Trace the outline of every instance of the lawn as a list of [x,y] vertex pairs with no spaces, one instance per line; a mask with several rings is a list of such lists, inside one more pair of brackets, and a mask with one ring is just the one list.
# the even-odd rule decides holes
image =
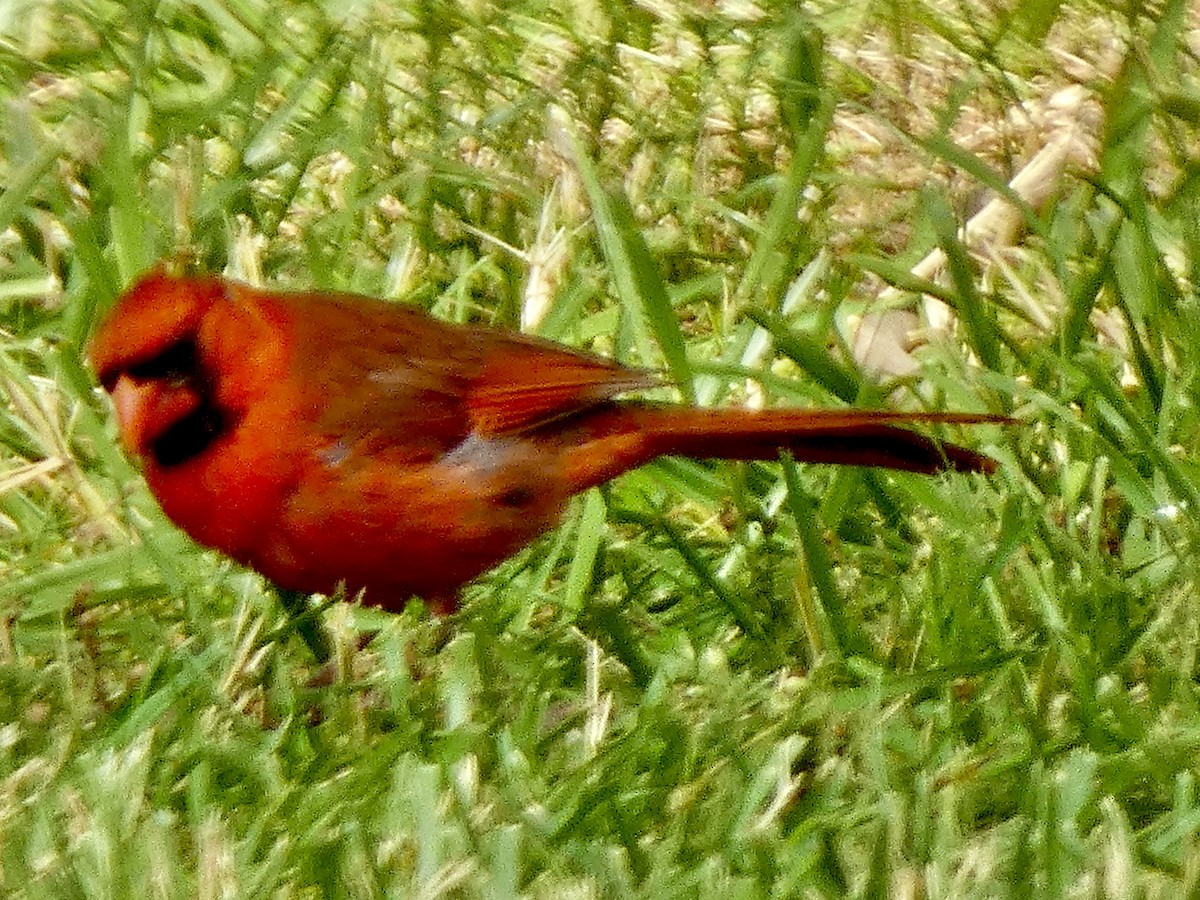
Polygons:
[[[16,0],[0,7],[0,439],[0,896],[21,898],[306,897],[1140,898],[1200,896],[1200,591],[1197,379],[1200,372],[1200,15],[1186,4],[984,3],[583,0],[579,3]],[[576,499],[562,527],[468,586],[457,614],[437,619],[417,600],[395,615],[348,601],[320,607],[335,662],[322,670],[261,578],[192,543],[165,518],[119,446],[110,407],[86,364],[86,339],[121,290],[158,260],[268,286],[351,290],[420,305],[443,319],[509,325],[665,372],[661,396],[710,404],[886,406],[1011,414],[1016,424],[939,431],[998,460],[995,475],[921,476],[825,466],[664,459]]]

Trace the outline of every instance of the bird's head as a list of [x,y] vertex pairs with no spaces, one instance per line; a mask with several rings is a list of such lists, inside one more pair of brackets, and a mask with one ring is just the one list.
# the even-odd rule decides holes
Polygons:
[[102,386],[112,395],[123,443],[131,454],[165,467],[181,463],[203,451],[225,428],[220,409],[214,405],[211,375],[204,366],[200,347],[202,326],[212,307],[225,301],[226,285],[216,278],[181,278],[156,270],[144,276],[120,298],[90,342],[89,357]]

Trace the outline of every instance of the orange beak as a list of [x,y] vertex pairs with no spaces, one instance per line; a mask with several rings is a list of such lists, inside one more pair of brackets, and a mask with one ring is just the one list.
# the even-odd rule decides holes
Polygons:
[[201,402],[200,397],[190,388],[165,385],[158,380],[139,381],[123,374],[118,379],[111,392],[122,440],[128,453],[139,456],[144,455],[155,440],[160,437],[173,425],[197,409]]

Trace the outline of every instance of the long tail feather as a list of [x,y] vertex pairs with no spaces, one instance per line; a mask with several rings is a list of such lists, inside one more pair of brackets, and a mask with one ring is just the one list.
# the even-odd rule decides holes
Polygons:
[[788,410],[700,409],[687,407],[622,405],[596,411],[581,421],[577,454],[568,453],[572,480],[580,489],[598,484],[631,467],[663,455],[744,460],[771,460],[786,450],[799,461],[881,467],[928,474],[949,470],[988,473],[996,469],[996,460],[952,443],[939,441],[903,426],[939,424],[1000,424],[1012,421],[1003,416],[967,413],[918,413],[858,410]]

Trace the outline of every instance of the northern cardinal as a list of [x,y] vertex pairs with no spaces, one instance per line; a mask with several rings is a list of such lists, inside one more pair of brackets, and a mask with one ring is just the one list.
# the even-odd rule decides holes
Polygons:
[[653,374],[528,335],[440,321],[415,308],[349,294],[275,292],[213,277],[176,277],[155,270],[123,295],[90,344],[90,358],[104,388],[112,394],[122,437],[166,514],[195,539],[259,571],[284,589],[332,594],[341,582],[351,594],[365,588],[365,602],[396,609],[416,595],[442,611],[453,609],[462,586],[558,523],[569,497],[662,455],[766,461],[785,450],[801,461],[876,466],[927,473],[950,469],[990,473],[993,459],[897,426],[901,423],[981,423],[1004,418],[977,414],[791,409],[714,409],[613,399],[619,395],[658,384]]

